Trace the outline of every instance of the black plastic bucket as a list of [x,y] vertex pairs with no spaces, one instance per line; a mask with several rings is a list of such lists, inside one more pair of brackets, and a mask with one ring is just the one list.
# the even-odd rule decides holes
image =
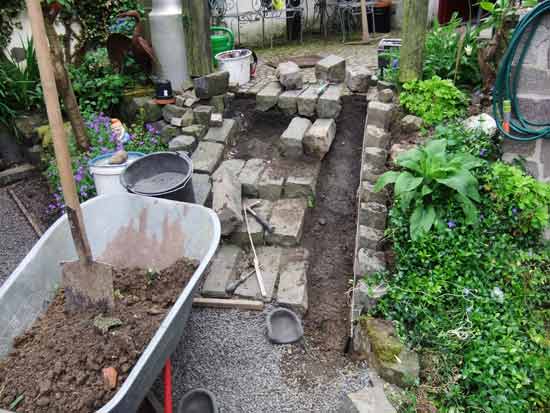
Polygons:
[[183,153],[175,152],[157,152],[142,157],[135,161],[127,167],[120,177],[121,184],[131,193],[147,196],[173,200],[194,203],[195,199],[192,182],[193,167],[191,159]]

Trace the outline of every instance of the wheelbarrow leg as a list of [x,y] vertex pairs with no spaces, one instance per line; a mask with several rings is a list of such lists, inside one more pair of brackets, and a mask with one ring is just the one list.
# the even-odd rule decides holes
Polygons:
[[171,363],[170,358],[168,358],[165,365],[164,370],[164,413],[173,413],[172,390],[172,374]]

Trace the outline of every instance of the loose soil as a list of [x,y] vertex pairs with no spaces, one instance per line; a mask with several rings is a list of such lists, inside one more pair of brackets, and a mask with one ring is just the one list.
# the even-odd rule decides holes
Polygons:
[[[186,259],[182,259],[157,274],[150,274],[144,269],[122,269],[114,271],[115,307],[114,313],[107,315],[122,321],[120,326],[111,328],[104,334],[94,324],[94,318],[99,315],[92,311],[74,315],[64,313],[64,298],[62,290],[57,294],[44,315],[24,334],[15,339],[13,352],[0,363],[0,408],[9,409],[11,403],[21,395],[25,396],[17,406],[16,412],[77,412],[82,413],[95,411],[111,399],[125,379],[157,329],[165,315],[174,303],[197,266],[196,262]],[[104,383],[102,369],[113,366],[119,374],[116,388],[109,388]]]

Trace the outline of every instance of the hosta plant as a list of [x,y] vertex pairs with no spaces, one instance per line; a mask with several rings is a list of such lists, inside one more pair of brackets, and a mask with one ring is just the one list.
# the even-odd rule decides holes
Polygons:
[[465,153],[448,153],[447,148],[447,142],[443,140],[431,140],[424,146],[407,151],[396,159],[396,164],[403,169],[399,171],[388,171],[380,177],[375,186],[374,190],[379,191],[388,184],[394,184],[394,192],[395,198],[402,209],[409,217],[409,228],[412,239],[416,240],[423,234],[429,232],[434,226],[441,229],[445,227],[445,215],[449,201],[456,201],[460,206],[464,214],[464,223],[468,225],[478,222],[478,212],[475,202],[479,202],[478,182],[471,170],[484,164],[478,157]]

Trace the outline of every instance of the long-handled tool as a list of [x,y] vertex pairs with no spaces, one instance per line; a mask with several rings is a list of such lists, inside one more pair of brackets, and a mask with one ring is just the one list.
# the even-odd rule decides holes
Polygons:
[[253,275],[255,274],[256,270],[255,268],[249,272],[242,275],[239,279],[232,281],[227,284],[225,288],[225,292],[230,295],[233,295],[238,287],[241,285]]
[[248,215],[247,211],[246,206],[243,205],[244,218],[251,247],[252,252],[254,257],[253,261],[257,280],[260,290],[262,297],[266,297],[267,295],[263,281],[263,279],[260,268],[260,264],[257,256],[255,248],[249,228]]
[[112,268],[105,264],[93,261],[90,247],[86,233],[71,166],[71,160],[61,113],[53,68],[46,35],[40,0],[25,0],[29,15],[48,117],[51,127],[55,153],[60,176],[67,214],[72,236],[79,259],[78,261],[62,263],[66,310],[72,311],[94,308],[106,310],[114,307]]
[[270,233],[273,233],[274,229],[265,219],[260,216],[252,209],[255,205],[251,205],[253,206],[248,206],[246,207],[246,211],[251,214],[264,229]]

